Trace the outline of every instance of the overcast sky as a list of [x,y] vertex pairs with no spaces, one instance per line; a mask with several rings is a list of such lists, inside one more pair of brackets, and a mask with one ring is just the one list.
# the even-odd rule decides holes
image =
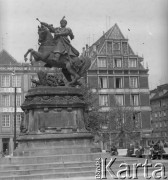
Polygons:
[[168,82],[167,74],[168,66],[168,0],[0,0],[0,50],[5,49],[18,61],[23,62],[23,56],[28,48],[34,48],[36,51],[38,47],[37,42],[38,38],[37,31],[37,27],[39,24],[36,20],[37,17],[42,21],[53,24],[57,28],[59,25],[60,19],[65,15],[68,22],[67,26],[71,28],[76,38],[71,42],[73,46],[81,52],[86,43],[91,44],[99,38],[103,33],[105,31],[117,23],[124,36],[129,39],[129,43],[135,53],[141,56],[144,55],[144,66],[148,63],[149,69],[149,75],[150,89],[154,88],[158,85]]

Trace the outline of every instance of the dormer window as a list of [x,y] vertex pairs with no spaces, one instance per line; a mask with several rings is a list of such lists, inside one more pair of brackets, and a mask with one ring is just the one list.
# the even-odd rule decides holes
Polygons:
[[122,50],[123,54],[128,54],[128,47],[127,42],[122,42]]
[[114,55],[118,55],[121,54],[120,50],[121,50],[120,46],[120,42],[114,42],[113,45],[113,53]]
[[160,93],[159,91],[159,96],[162,96],[163,95],[163,91],[161,91]]
[[113,45],[113,49],[116,50],[120,50],[120,43],[118,42],[114,42]]
[[98,60],[98,67],[102,68],[106,68],[107,66],[107,62],[106,57],[99,57]]
[[133,67],[131,68],[136,67],[137,67],[137,60],[135,59],[129,59],[129,67]]
[[107,42],[107,52],[108,54],[112,54],[113,50],[112,52],[112,42]]

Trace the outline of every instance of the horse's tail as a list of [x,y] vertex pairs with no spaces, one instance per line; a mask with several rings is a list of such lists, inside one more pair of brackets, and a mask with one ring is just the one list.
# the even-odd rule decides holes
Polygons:
[[81,57],[81,58],[83,61],[84,62],[81,68],[79,69],[78,73],[82,78],[84,76],[86,72],[89,68],[91,64],[91,59],[88,57]]

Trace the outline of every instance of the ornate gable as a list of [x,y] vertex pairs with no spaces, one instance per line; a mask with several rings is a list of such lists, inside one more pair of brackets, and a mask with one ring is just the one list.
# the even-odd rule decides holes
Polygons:
[[124,55],[135,55],[132,49],[129,44],[127,39],[125,39],[125,38],[117,24],[116,24],[113,26],[96,41],[90,48],[90,52],[89,52],[92,57],[93,52],[95,52],[95,54],[100,55],[119,55],[123,54]]

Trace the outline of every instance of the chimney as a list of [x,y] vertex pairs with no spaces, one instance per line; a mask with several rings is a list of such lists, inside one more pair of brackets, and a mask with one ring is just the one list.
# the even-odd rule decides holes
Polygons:
[[82,51],[83,56],[85,56],[86,51],[85,50],[85,46],[84,48],[83,46]]
[[89,56],[89,47],[87,43],[86,45],[86,54],[85,52],[86,56]]

